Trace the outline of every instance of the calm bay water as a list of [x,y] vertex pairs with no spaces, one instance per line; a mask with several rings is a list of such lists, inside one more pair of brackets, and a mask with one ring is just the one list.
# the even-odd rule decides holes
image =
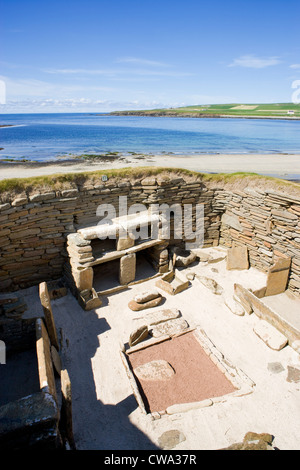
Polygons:
[[49,161],[61,156],[67,156],[94,153],[118,152],[127,153],[131,152],[153,154],[167,153],[172,152],[176,154],[209,153],[243,154],[260,153],[300,153],[300,121],[236,119],[200,118],[202,119],[187,118],[119,116],[80,114],[28,114],[10,115],[0,115],[0,124],[11,124],[17,127],[0,128],[0,159],[11,158],[19,159],[24,158],[36,161]]

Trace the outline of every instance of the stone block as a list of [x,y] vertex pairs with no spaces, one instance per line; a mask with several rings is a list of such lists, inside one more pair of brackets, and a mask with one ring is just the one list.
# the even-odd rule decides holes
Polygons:
[[53,450],[61,447],[61,443],[58,428],[59,414],[59,410],[56,402],[49,393],[38,392],[7,404],[0,408],[0,450],[26,450],[30,449],[39,450]]
[[240,270],[249,269],[249,267],[248,250],[246,246],[232,246],[234,247],[228,249],[227,256],[227,265],[226,263],[227,270]]
[[288,339],[280,332],[268,322],[264,320],[259,320],[253,328],[253,330],[257,335],[260,338],[267,344],[271,349],[279,351],[288,343]]
[[131,347],[134,346],[140,342],[147,338],[148,334],[148,327],[147,325],[143,325],[135,330],[130,334],[129,342],[129,346]]
[[38,368],[40,387],[42,391],[48,392],[57,399],[55,380],[50,347],[51,347],[49,338],[43,319],[39,318],[36,321],[36,345],[38,364]]
[[186,330],[189,326],[187,322],[182,318],[176,318],[178,319],[174,319],[157,324],[152,326],[150,331],[150,335],[156,338],[167,335],[172,336],[180,333]]
[[57,335],[54,319],[52,311],[50,298],[46,282],[39,283],[39,295],[41,303],[44,313],[45,321],[51,343],[58,351],[59,347]]
[[134,281],[136,273],[136,257],[135,253],[134,253],[123,256],[120,260],[119,281],[121,285],[125,285],[133,281]]
[[72,396],[71,383],[68,372],[65,368],[61,372],[61,388],[62,396],[61,417],[61,421],[60,421],[63,432],[66,438],[69,443],[72,450],[75,450],[75,443],[73,433],[72,405]]
[[93,285],[93,268],[91,267],[85,267],[85,268],[78,266],[74,267],[72,267],[72,272],[76,287],[80,291],[87,290],[85,289],[91,290]]
[[158,295],[160,296],[147,302],[141,303],[139,303],[133,300],[130,301],[128,305],[129,308],[134,311],[140,311],[146,309],[155,307],[159,305],[162,301],[162,296]]
[[125,238],[118,238],[116,242],[116,249],[119,251],[127,249],[133,247],[135,243],[135,241],[133,238],[129,237]]
[[276,261],[274,265],[269,268],[267,279],[267,284],[265,294],[265,296],[269,296],[278,294],[283,292],[286,290],[289,274],[291,262],[291,258],[281,258]]
[[87,289],[80,292],[79,295],[78,299],[79,303],[83,309],[87,311],[90,310],[100,307],[102,305],[102,301],[100,297],[98,295],[94,288],[90,289]]
[[135,301],[139,303],[144,303],[159,297],[160,295],[160,293],[155,289],[154,289],[150,291],[146,291],[136,295],[133,299]]

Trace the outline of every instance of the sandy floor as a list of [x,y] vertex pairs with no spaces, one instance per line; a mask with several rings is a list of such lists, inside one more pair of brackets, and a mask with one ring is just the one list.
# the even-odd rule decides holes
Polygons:
[[283,178],[294,179],[300,179],[300,155],[277,154],[229,155],[222,154],[214,155],[201,154],[199,155],[163,155],[153,156],[151,155],[142,157],[134,156],[128,156],[108,162],[106,161],[98,163],[84,161],[74,162],[60,162],[48,164],[36,164],[24,163],[22,164],[0,163],[0,179],[24,177],[62,173],[92,171],[126,167],[149,166],[156,166],[178,168],[184,168],[190,170],[208,173],[254,172],[255,173]]
[[[300,448],[300,381],[289,379],[290,370],[300,370],[300,356],[288,346],[280,351],[271,350],[253,331],[253,326],[259,319],[254,315],[237,316],[227,309],[220,295],[215,295],[195,278],[188,289],[174,296],[162,292],[165,297],[164,308],[178,308],[191,327],[200,327],[230,362],[240,369],[256,384],[253,393],[242,397],[232,397],[206,408],[187,411],[153,420],[150,415],[143,414],[136,402],[120,356],[120,346],[127,343],[131,332],[146,321],[143,316],[162,307],[135,313],[128,308],[128,302],[137,294],[153,287],[156,279],[135,285],[124,291],[103,298],[103,305],[94,311],[83,311],[71,294],[51,302],[56,326],[62,341],[61,355],[64,367],[68,369],[72,384],[74,434],[78,449],[125,450],[158,449],[161,435],[167,431],[176,430],[186,437],[173,450],[221,449],[235,442],[241,442],[246,432],[269,433],[275,437],[274,445],[283,450]],[[266,275],[251,268],[245,271],[227,271],[224,260],[217,263],[188,268],[201,275],[213,277],[228,292],[232,292],[234,282],[238,282],[246,287],[254,289],[265,285]],[[30,315],[40,314],[37,288],[30,288]]]

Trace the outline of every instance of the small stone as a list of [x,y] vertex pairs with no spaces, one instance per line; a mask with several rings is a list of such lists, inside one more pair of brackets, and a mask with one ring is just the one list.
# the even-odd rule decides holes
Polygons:
[[133,299],[135,302],[140,303],[144,303],[157,298],[161,296],[157,289],[153,289],[155,290],[143,292],[139,294],[136,295]]
[[191,273],[187,273],[186,276],[186,277],[189,281],[194,280],[195,276],[195,273],[193,272],[189,272]]
[[134,372],[138,379],[148,381],[164,381],[173,378],[175,372],[173,368],[167,361],[163,360],[156,360],[143,364],[135,368]]
[[148,327],[147,325],[143,325],[135,330],[130,334],[129,342],[129,346],[131,347],[134,346],[140,342],[148,336]]
[[220,450],[272,450],[274,449],[272,445],[273,440],[273,436],[267,433],[263,433],[259,434],[251,432],[248,432],[244,437],[243,441],[239,443],[232,444],[232,445],[226,448]]
[[159,297],[144,303],[139,303],[133,300],[130,301],[128,305],[129,308],[134,311],[139,311],[150,308],[158,306],[162,301],[162,297],[161,296]]
[[288,373],[287,382],[293,382],[297,383],[300,382],[300,371],[298,368],[290,366],[288,366]]
[[280,362],[273,362],[268,364],[268,370],[271,372],[276,374],[281,372],[284,371],[284,368]]
[[204,276],[198,276],[197,274],[196,278],[204,285],[211,290],[214,294],[219,295],[220,295],[223,293],[223,289],[214,279],[208,278]]
[[160,436],[158,441],[159,445],[162,449],[168,450],[172,449],[178,445],[181,442],[185,441],[186,439],[185,435],[180,431],[178,430],[170,430],[165,432]]

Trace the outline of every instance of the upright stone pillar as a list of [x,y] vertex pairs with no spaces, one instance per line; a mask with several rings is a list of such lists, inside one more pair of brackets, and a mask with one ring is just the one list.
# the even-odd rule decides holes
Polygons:
[[136,273],[136,257],[135,253],[134,253],[123,256],[120,260],[120,261],[119,281],[121,285],[125,285],[133,281],[134,281]]

